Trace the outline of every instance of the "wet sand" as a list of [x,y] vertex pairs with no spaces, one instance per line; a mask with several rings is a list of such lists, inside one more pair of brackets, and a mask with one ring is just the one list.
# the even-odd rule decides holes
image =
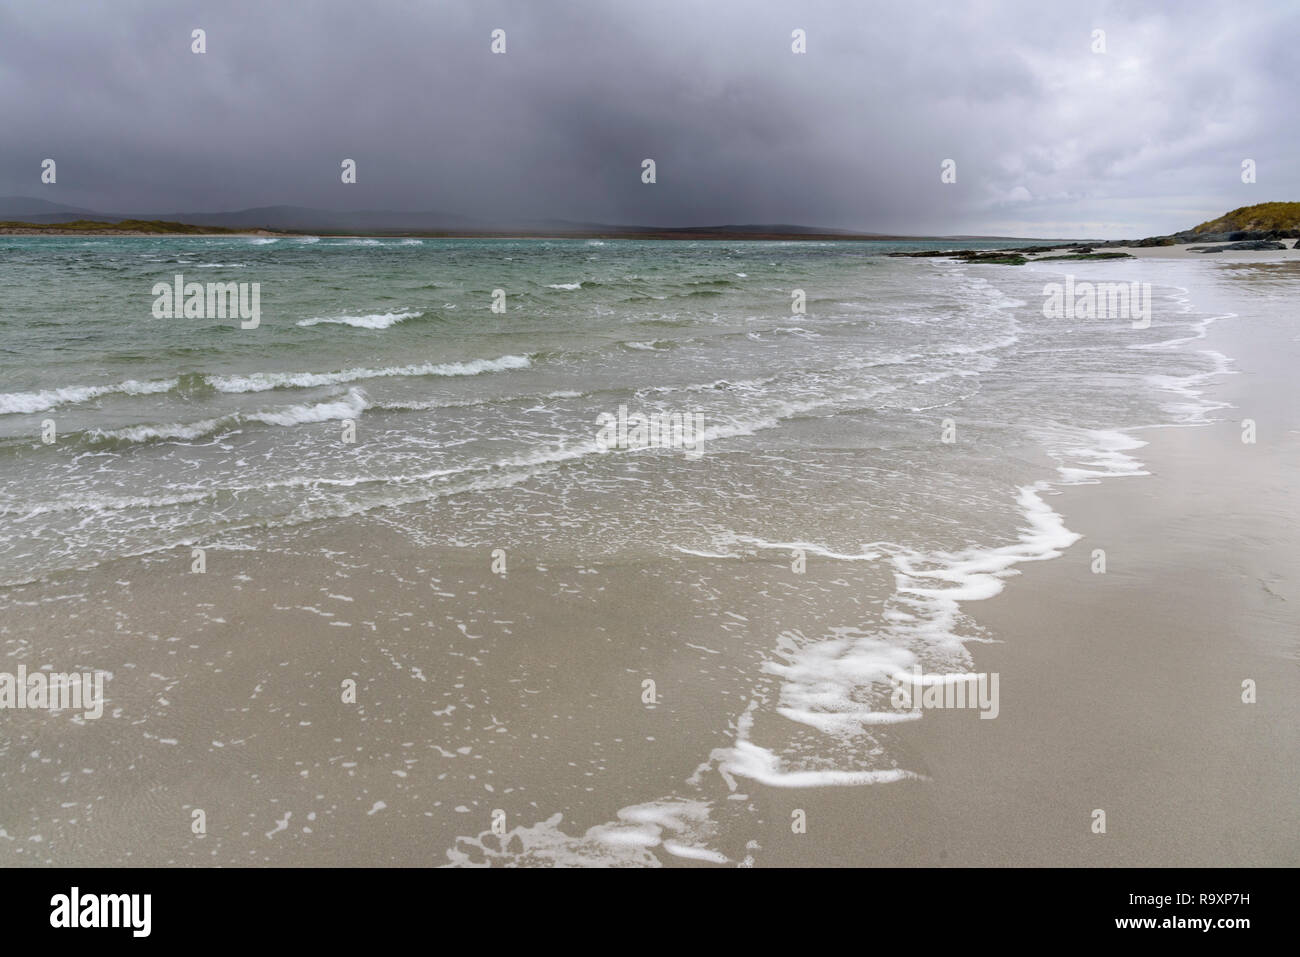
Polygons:
[[[1238,372],[1211,385],[1209,396],[1232,403],[1211,427],[1146,429],[1138,456],[1152,474],[1069,488],[1047,500],[1083,538],[1055,560],[1025,564],[996,598],[963,606],[993,641],[971,646],[974,669],[1001,675],[1000,715],[988,721],[973,711],[937,712],[887,729],[889,753],[923,778],[858,787],[778,788],[739,778],[734,792],[710,769],[696,789],[686,784],[714,748],[727,748],[747,700],[776,689],[760,677],[777,633],[801,623],[793,591],[833,594],[842,580],[880,572],[870,563],[816,564],[795,584],[782,556],[728,566],[700,558],[617,566],[572,555],[511,555],[508,576],[495,575],[481,549],[424,549],[379,524],[336,521],[272,536],[255,552],[209,551],[207,572],[192,575],[186,550],[125,560],[12,591],[0,635],[6,658],[112,671],[106,719],[69,727],[70,717],[10,711],[0,752],[8,774],[0,808],[0,865],[429,865],[484,862],[708,865],[693,848],[757,866],[1071,865],[1075,866],[1300,864],[1300,812],[1296,800],[1300,687],[1296,666],[1300,600],[1299,409],[1292,384],[1300,347],[1293,316],[1244,315],[1214,324],[1204,345],[1234,357]],[[679,849],[631,847],[620,857],[579,838],[629,810]],[[732,596],[744,592],[746,617],[719,611],[682,615],[697,592]],[[496,810],[505,812],[506,835],[484,838]],[[1258,443],[1241,443],[1241,418],[1257,421]],[[661,700],[650,707],[642,699],[644,679],[654,677]],[[1241,703],[1243,680],[1258,683],[1258,704]],[[1106,574],[1092,573],[1094,548],[1106,550]],[[341,682],[357,680],[356,703],[341,700]],[[1106,834],[1092,833],[1094,809],[1106,811]],[[194,810],[206,814],[206,834],[193,833]],[[791,832],[796,811],[806,814],[807,833]]]
[[[1266,321],[1245,316],[1215,323],[1204,345],[1234,356],[1239,374],[1219,380],[1208,395],[1232,403],[1210,427],[1149,429],[1136,434],[1151,444],[1135,453],[1153,474],[1067,488],[1048,501],[1083,538],[1056,560],[1024,565],[999,596],[964,607],[999,643],[972,646],[974,669],[1001,675],[1001,712],[995,720],[980,720],[976,712],[934,712],[901,728],[904,763],[929,777],[866,790],[823,789],[763,795],[769,821],[762,863],[903,866],[1295,866],[1300,863],[1300,805],[1295,798],[1300,761],[1300,496],[1294,481],[1300,466],[1300,405],[1295,399],[1294,372],[1300,362],[1300,330],[1293,315]],[[807,811],[808,834],[791,835],[787,822],[793,807]],[[1258,443],[1242,444],[1242,418],[1256,419]],[[1258,703],[1242,703],[1242,681],[1257,682]],[[1094,575],[1092,551],[1104,548],[1108,570]],[[1106,811],[1106,834],[1092,833],[1095,809]]]
[[[1191,252],[1193,248],[1214,247],[1230,245],[1224,242],[1212,243],[1196,243],[1146,247],[1132,246],[1110,247],[1102,248],[1099,252],[1122,252],[1139,259],[1212,260],[1227,262],[1272,262],[1292,260],[1300,262],[1300,251],[1293,248],[1296,240],[1280,240],[1287,247],[1282,250],[1236,250],[1211,253]],[[1063,268],[1069,266],[1069,261],[1062,261],[1052,264]]]

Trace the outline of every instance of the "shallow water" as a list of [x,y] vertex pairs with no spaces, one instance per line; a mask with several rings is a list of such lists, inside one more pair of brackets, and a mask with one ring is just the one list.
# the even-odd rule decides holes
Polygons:
[[[0,577],[19,626],[9,634],[9,655],[56,654],[64,637],[88,660],[113,661],[106,751],[153,767],[159,739],[173,742],[145,782],[167,789],[185,764],[209,761],[230,740],[200,703],[171,704],[216,659],[243,675],[237,690],[253,776],[279,794],[299,775],[268,729],[297,727],[284,708],[259,715],[255,688],[297,674],[300,688],[380,659],[406,680],[385,692],[395,740],[373,724],[357,738],[357,750],[414,746],[479,761],[475,771],[423,778],[418,814],[399,761],[364,788],[367,817],[454,813],[436,826],[432,855],[472,864],[490,858],[652,863],[651,847],[685,859],[743,861],[744,788],[885,783],[911,774],[889,749],[888,725],[916,717],[889,707],[891,674],[967,668],[966,642],[986,638],[960,605],[998,592],[1019,562],[1049,558],[1076,539],[1049,506],[1056,485],[1141,473],[1139,425],[1200,422],[1215,410],[1199,390],[1231,363],[1195,345],[1213,314],[1196,311],[1180,279],[1194,264],[1161,264],[1149,329],[1122,319],[1044,319],[1044,284],[1061,278],[1043,265],[1014,268],[885,258],[886,244],[284,239],[8,239],[0,240]],[[111,582],[176,563],[177,546],[206,548],[217,568],[248,552],[242,587],[263,595],[259,612],[233,626],[215,585],[187,580],[174,606],[139,604]],[[261,325],[243,330],[236,319],[154,319],[152,285],[184,280],[261,283]],[[704,433],[696,448],[605,449],[597,419],[620,411],[698,416]],[[617,693],[589,692],[554,675],[546,650],[521,660],[507,635],[540,639],[602,636],[573,671],[596,685],[626,671]],[[665,731],[632,739],[645,674],[664,691],[657,711],[683,723],[675,759],[651,759]],[[263,854],[282,812],[250,807],[248,815],[276,819],[225,845],[221,859],[305,860],[307,849]],[[510,790],[483,790],[484,770],[531,796],[510,810],[514,843],[477,839]],[[1070,264],[1080,279],[1150,280],[1150,269],[1131,262]],[[36,637],[21,631],[43,605],[94,617]],[[126,647],[173,667],[160,707]],[[348,766],[334,736],[304,746],[324,766]],[[291,655],[240,648],[240,635],[272,643],[292,631]],[[512,562],[508,592],[488,568],[496,548]],[[355,781],[352,768],[321,803],[337,807]],[[357,633],[356,645],[311,644],[324,633]],[[526,699],[549,684],[558,690],[538,714]],[[552,814],[596,825],[560,831]],[[551,763],[525,771],[530,746]],[[505,290],[506,313],[491,311],[494,289]],[[805,294],[806,312],[791,311],[794,290]],[[58,440],[39,439],[50,419]]]

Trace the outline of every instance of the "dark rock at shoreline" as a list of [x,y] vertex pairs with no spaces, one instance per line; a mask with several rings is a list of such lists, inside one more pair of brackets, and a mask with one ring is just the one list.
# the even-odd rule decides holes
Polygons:
[[1035,260],[1041,262],[1050,261],[1073,260],[1111,260],[1125,258],[1135,258],[1130,253],[1115,251],[1105,252],[1071,253],[1063,255],[1045,256]]
[[1014,251],[1003,251],[969,252],[961,253],[961,258],[968,263],[979,263],[1013,265],[1024,265],[1028,260]]
[[1180,243],[1228,243],[1266,241],[1274,241],[1285,239],[1300,238],[1300,229],[1287,229],[1283,230],[1241,230],[1226,232],[1196,234],[1190,231],[1174,234],[1175,239]]
[[[935,257],[958,258],[969,263],[985,263],[1015,265],[1022,265],[1027,261],[1024,256],[1019,254],[1024,250],[958,250],[903,252],[894,252],[886,255],[893,257],[916,258],[931,258]],[[1040,247],[1045,250],[1059,247]]]
[[1285,243],[1278,241],[1271,241],[1256,240],[1258,241],[1235,242],[1226,247],[1228,250],[1263,250],[1286,249]]
[[1216,253],[1224,251],[1282,250],[1287,248],[1284,243],[1272,241],[1254,240],[1233,243],[1229,245],[1213,246],[1201,246],[1189,247],[1189,252],[1193,252],[1205,254]]

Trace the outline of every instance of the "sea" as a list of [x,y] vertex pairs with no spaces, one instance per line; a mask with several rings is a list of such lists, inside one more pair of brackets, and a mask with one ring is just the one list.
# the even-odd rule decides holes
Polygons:
[[[1197,311],[1172,263],[1150,284],[1150,320],[1048,317],[1049,283],[1152,280],[1136,261],[987,265],[885,254],[942,247],[924,243],[262,237],[38,237],[0,236],[0,608],[7,608],[2,658],[37,668],[105,667],[112,674],[95,752],[70,759],[48,725],[9,725],[0,831],[12,862],[99,863],[128,846],[140,863],[337,863],[349,836],[381,827],[382,863],[751,863],[763,853],[747,833],[747,799],[756,789],[881,786],[922,775],[889,745],[891,727],[923,716],[890,703],[894,675],[966,672],[982,640],[976,603],[1012,586],[1020,565],[1054,558],[1078,539],[1052,505],[1060,487],[1142,476],[1143,429],[1204,424],[1219,408],[1201,394],[1232,362],[1198,344],[1216,314]],[[131,819],[204,804],[185,784],[203,766],[230,785],[240,821],[198,843],[186,824],[170,841],[139,838]],[[176,283],[257,284],[257,322],[160,307]],[[365,710],[368,669],[384,675],[356,729],[319,731],[341,677],[360,680]],[[99,839],[90,824],[124,793],[135,795]],[[68,812],[33,785],[26,799],[13,790],[20,778],[51,783]],[[237,612],[251,592],[264,593],[261,611]],[[164,597],[140,600],[144,580]],[[61,735],[91,723],[70,716]]]

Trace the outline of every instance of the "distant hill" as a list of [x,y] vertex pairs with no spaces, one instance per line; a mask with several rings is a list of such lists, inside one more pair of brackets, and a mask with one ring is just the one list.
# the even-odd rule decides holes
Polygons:
[[[848,230],[791,224],[738,224],[674,227],[596,223],[549,219],[495,222],[436,211],[407,212],[378,210],[335,211],[288,205],[266,206],[226,212],[152,212],[125,214],[99,212],[26,197],[0,197],[0,218],[10,228],[27,224],[62,226],[91,222],[101,226],[82,226],[85,230],[102,231],[105,224],[132,222],[158,222],[206,227],[206,231],[232,230],[242,232],[261,230],[317,234],[515,237],[686,239],[802,239],[845,240],[1003,239],[1007,237],[929,237],[857,232]],[[174,227],[159,232],[181,232]],[[143,231],[133,227],[127,231]]]
[[102,215],[90,210],[35,198],[10,196],[0,198],[0,220],[20,219],[29,222],[67,221],[97,217],[103,219]]
[[436,211],[351,210],[337,211],[289,205],[264,206],[225,212],[151,212],[130,215],[103,213],[25,197],[0,197],[0,220],[17,220],[35,224],[63,224],[91,220],[104,224],[125,221],[161,221],[240,231],[256,229],[319,234],[513,236],[664,238],[864,237],[875,238],[877,234],[858,234],[844,230],[786,224],[770,225],[736,225],[693,227],[665,227],[596,223],[549,219],[495,222]]
[[83,220],[55,223],[35,223],[28,221],[0,221],[0,234],[85,234],[89,233],[110,235],[123,234],[216,234],[234,233],[238,231],[219,227],[201,226],[176,222],[152,220],[148,221],[125,219],[112,222]]
[[150,218],[159,218],[234,229],[261,228],[275,230],[320,233],[358,233],[451,230],[470,230],[482,224],[464,217],[434,211],[414,212],[401,212],[377,210],[335,211],[296,206],[281,205],[245,209],[222,213],[169,213]]

